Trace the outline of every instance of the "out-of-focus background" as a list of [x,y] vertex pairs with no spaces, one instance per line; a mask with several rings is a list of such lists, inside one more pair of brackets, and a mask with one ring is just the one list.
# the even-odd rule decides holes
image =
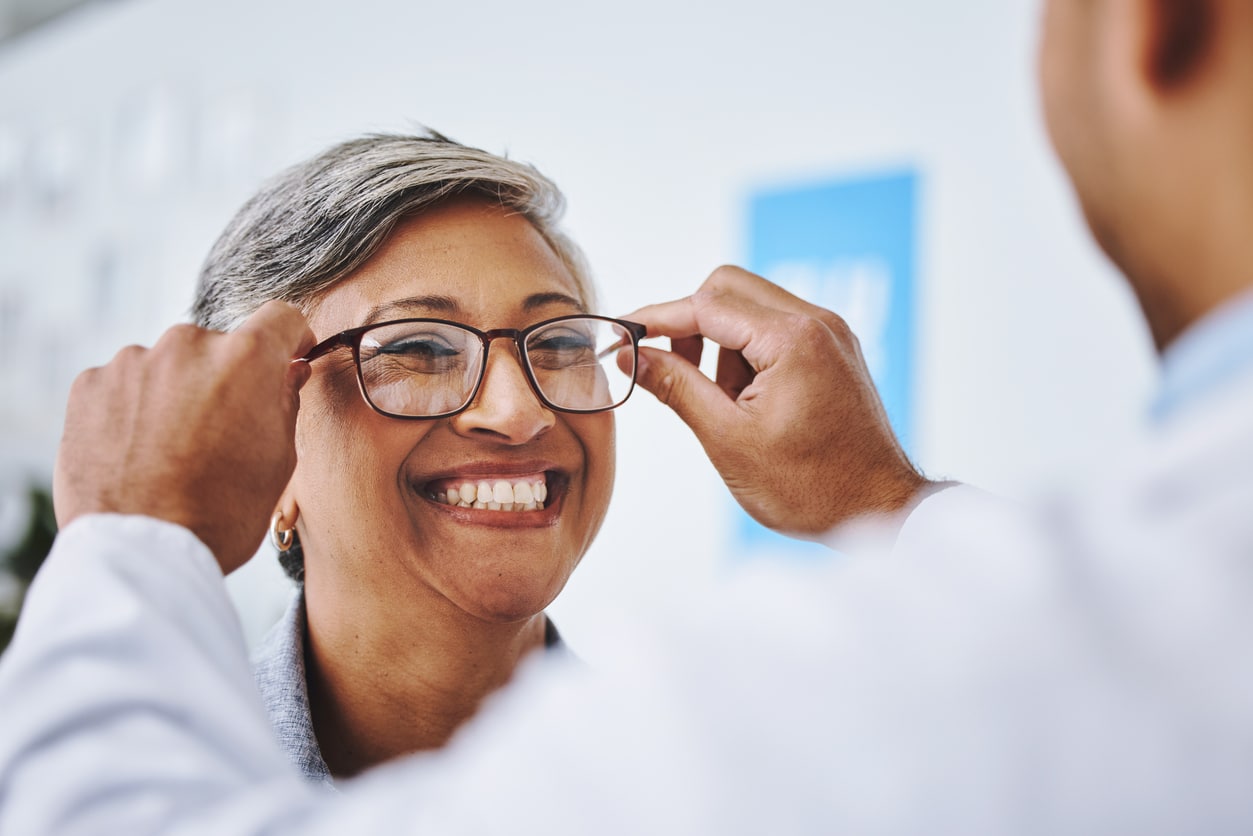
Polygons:
[[[429,125],[456,139],[533,163],[563,187],[569,202],[567,228],[588,253],[610,314],[686,294],[721,262],[745,263],[848,317],[858,330],[896,425],[922,468],[1015,496],[1043,491],[1060,478],[1079,478],[1106,445],[1135,422],[1153,387],[1151,350],[1128,293],[1088,238],[1061,171],[1050,154],[1034,88],[1034,0],[706,1],[601,4],[560,0],[434,4],[377,0],[0,0],[0,557],[0,617],[15,611],[34,551],[46,547],[48,485],[67,387],[79,369],[106,361],[127,342],[151,343],[170,323],[184,319],[199,263],[228,218],[264,177],[335,142],[362,133]],[[619,474],[615,497],[601,535],[552,612],[575,651],[590,659],[621,619],[756,554],[781,551],[740,515],[692,437],[674,416],[641,391],[619,413]],[[268,550],[230,581],[250,637],[257,637],[282,609],[287,587]],[[782,559],[813,559],[801,549]]]

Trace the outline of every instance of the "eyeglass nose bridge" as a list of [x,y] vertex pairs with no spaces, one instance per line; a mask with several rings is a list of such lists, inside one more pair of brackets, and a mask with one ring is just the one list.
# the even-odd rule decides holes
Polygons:
[[532,329],[524,329],[499,328],[486,331],[472,330],[479,338],[483,347],[483,353],[480,365],[480,373],[472,391],[458,413],[472,409],[479,397],[486,377],[492,343],[500,339],[508,339],[514,344],[517,363],[532,393],[543,408],[549,410],[554,409],[542,392],[531,368],[527,357],[524,341]]
[[484,331],[480,331],[476,332],[480,337],[484,344],[486,350],[492,342],[498,339],[509,339],[513,341],[519,352],[520,357],[524,351],[523,338],[529,334],[530,329],[523,330],[519,329],[501,328]]

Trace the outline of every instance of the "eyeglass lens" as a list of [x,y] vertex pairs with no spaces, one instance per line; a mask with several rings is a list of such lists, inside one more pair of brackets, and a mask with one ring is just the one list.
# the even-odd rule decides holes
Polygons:
[[[360,344],[359,363],[365,395],[377,409],[390,414],[417,417],[440,415],[457,411],[470,402],[481,379],[485,361],[483,340],[474,332],[450,323],[407,322],[382,325],[363,334]],[[541,398],[551,406],[561,410],[594,411],[614,408],[629,396],[635,375],[631,333],[613,321],[580,317],[555,321],[527,334],[522,355]],[[625,372],[617,358],[625,349]]]

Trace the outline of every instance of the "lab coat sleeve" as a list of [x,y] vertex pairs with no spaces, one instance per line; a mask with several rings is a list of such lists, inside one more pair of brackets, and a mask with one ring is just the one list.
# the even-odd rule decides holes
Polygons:
[[952,531],[954,519],[971,519],[1002,526],[1011,525],[1015,527],[1015,534],[1020,538],[1026,530],[1024,509],[1013,501],[991,494],[972,486],[960,483],[952,483],[929,494],[910,509],[904,517],[896,534],[892,550],[899,554],[923,556],[936,553],[936,533]]
[[15,639],[0,662],[0,833],[27,836],[54,834],[255,833],[278,820],[297,825],[313,794],[282,759],[253,684],[239,625],[211,552],[184,528],[142,517],[99,515],[78,520],[62,531],[29,593]]
[[[216,563],[204,545],[182,528],[145,518],[101,515],[79,520],[62,531],[28,596],[18,632],[0,667],[0,833],[27,836],[198,834],[207,836],[504,832],[626,833],[668,811],[663,820],[687,831],[708,816],[689,778],[699,773],[684,754],[683,703],[670,701],[664,676],[645,675],[659,687],[632,693],[578,674],[573,666],[535,663],[478,723],[438,757],[412,758],[345,785],[341,795],[306,784],[280,752],[253,682],[240,629]],[[635,776],[651,789],[647,803],[621,788]],[[647,726],[626,719],[647,716]]]

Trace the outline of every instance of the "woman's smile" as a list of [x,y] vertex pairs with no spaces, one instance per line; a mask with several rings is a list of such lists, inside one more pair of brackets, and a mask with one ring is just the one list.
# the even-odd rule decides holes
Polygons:
[[428,483],[425,489],[428,497],[442,504],[457,507],[512,512],[544,510],[549,491],[548,485],[551,478],[547,471],[523,477],[468,475]]
[[441,512],[464,524],[498,527],[541,527],[555,524],[560,513],[562,497],[569,478],[564,471],[547,467],[517,466],[496,466],[476,464],[454,474],[425,481],[418,486],[418,495],[440,507]]

